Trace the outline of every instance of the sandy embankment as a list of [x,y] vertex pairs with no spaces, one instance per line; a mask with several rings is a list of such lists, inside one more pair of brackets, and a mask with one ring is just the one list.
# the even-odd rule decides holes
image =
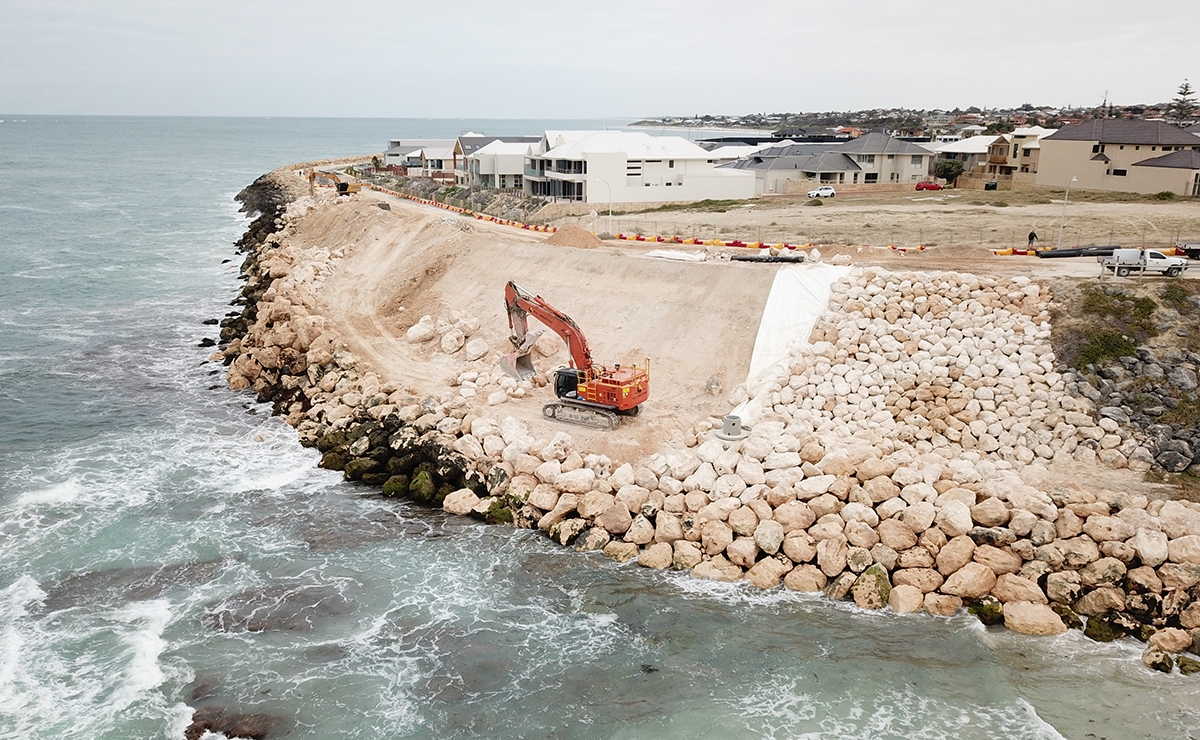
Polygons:
[[[1200,616],[1191,590],[1200,583],[1200,509],[1134,489],[1149,453],[1132,433],[1068,394],[1049,345],[1048,296],[1027,278],[997,279],[968,275],[859,269],[839,283],[812,345],[798,349],[786,374],[760,392],[761,422],[745,442],[710,440],[705,431],[737,400],[774,270],[762,264],[658,262],[625,247],[582,250],[545,244],[525,233],[395,201],[365,195],[320,203],[309,213],[299,201],[282,231],[269,237],[257,263],[275,282],[258,296],[257,318],[239,346],[229,345],[233,387],[288,385],[305,396],[282,410],[330,456],[380,479],[403,469],[407,440],[438,437],[471,465],[486,468],[489,486],[443,493],[446,509],[457,513],[506,511],[518,525],[541,527],[560,543],[653,567],[689,570],[696,576],[853,597],[860,606],[947,614],[966,604],[1020,632],[1059,633],[1084,615],[1093,636],[1160,631],[1146,662],[1171,667],[1164,655],[1191,647]],[[502,286],[512,278],[572,315],[587,333],[597,359],[652,358],[652,396],[646,412],[612,432],[593,432],[548,422],[539,411],[551,391],[502,378],[495,361],[507,347]],[[411,341],[409,329],[427,314],[433,327],[426,341]],[[462,357],[470,339],[484,339],[490,348],[473,362]],[[722,381],[724,393],[704,393],[713,375]],[[541,367],[566,360],[561,350]],[[373,431],[354,437],[355,424]]]

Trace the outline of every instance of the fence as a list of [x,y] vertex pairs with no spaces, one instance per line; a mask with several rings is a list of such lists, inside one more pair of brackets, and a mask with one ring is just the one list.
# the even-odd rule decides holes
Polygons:
[[[928,226],[881,223],[869,226],[828,225],[817,221],[799,225],[773,225],[696,223],[665,218],[628,218],[599,215],[595,218],[586,217],[563,219],[595,233],[724,240],[736,239],[770,244],[815,245],[926,247],[969,246],[997,250],[1026,247],[1028,227],[986,228]],[[1125,227],[1068,222],[1062,232],[1061,247],[1103,246],[1140,247],[1156,249],[1171,248],[1177,240],[1185,240],[1200,235],[1200,218],[1197,218],[1195,233],[1169,233],[1148,227]],[[1058,229],[1041,231],[1036,246],[1042,248],[1058,246]]]

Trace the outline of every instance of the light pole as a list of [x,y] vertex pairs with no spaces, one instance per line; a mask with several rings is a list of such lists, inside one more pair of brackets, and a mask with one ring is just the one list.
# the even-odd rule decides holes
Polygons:
[[1065,216],[1067,204],[1069,197],[1070,184],[1076,182],[1077,178],[1073,176],[1067,185],[1064,200],[1062,212],[1062,217],[1060,221],[1060,228],[1056,250],[1061,248],[1062,237],[1065,224]]
[[607,190],[608,202],[608,218],[607,229],[608,233],[611,233],[612,227],[611,223],[612,213],[612,200],[611,187],[604,178],[594,177],[594,180],[604,184]]

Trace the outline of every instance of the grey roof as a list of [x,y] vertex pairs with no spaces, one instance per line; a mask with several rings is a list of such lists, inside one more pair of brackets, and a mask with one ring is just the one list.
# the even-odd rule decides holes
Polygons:
[[1074,125],[1066,125],[1053,134],[1049,135],[1042,140],[1093,141],[1108,144],[1160,145],[1176,145],[1189,146],[1200,145],[1200,137],[1161,121],[1149,121],[1134,119],[1097,119]]
[[724,168],[756,171],[796,171],[812,173],[817,172],[843,172],[858,171],[862,168],[848,156],[836,151],[821,151],[804,154],[788,155],[773,157],[760,157],[756,155],[723,165]]
[[1134,163],[1134,166],[1163,167],[1187,169],[1192,170],[1200,170],[1200,152],[1193,149],[1181,149],[1171,153]]
[[1200,135],[1200,123],[1196,123],[1184,129],[1186,131],[1193,134]]
[[849,156],[843,153],[831,151],[807,157],[807,162],[800,163],[798,169],[805,172],[836,172],[857,171],[861,169]]
[[500,141],[508,143],[536,143],[540,141],[542,137],[536,136],[459,136],[458,141],[462,148],[464,156],[468,156],[484,146],[495,141]]
[[928,150],[912,143],[896,139],[886,134],[879,132],[869,132],[836,147],[835,151],[847,153],[882,154],[914,154],[928,155],[932,153]]

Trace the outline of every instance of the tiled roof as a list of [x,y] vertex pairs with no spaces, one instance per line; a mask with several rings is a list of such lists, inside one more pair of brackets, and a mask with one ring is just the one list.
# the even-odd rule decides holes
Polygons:
[[1045,138],[1046,140],[1093,141],[1108,144],[1161,145],[1174,145],[1191,146],[1200,145],[1200,137],[1161,121],[1148,121],[1133,119],[1096,119],[1078,124],[1065,126],[1055,133]]
[[1182,149],[1160,156],[1134,163],[1134,166],[1162,167],[1200,170],[1200,152],[1190,149]]

